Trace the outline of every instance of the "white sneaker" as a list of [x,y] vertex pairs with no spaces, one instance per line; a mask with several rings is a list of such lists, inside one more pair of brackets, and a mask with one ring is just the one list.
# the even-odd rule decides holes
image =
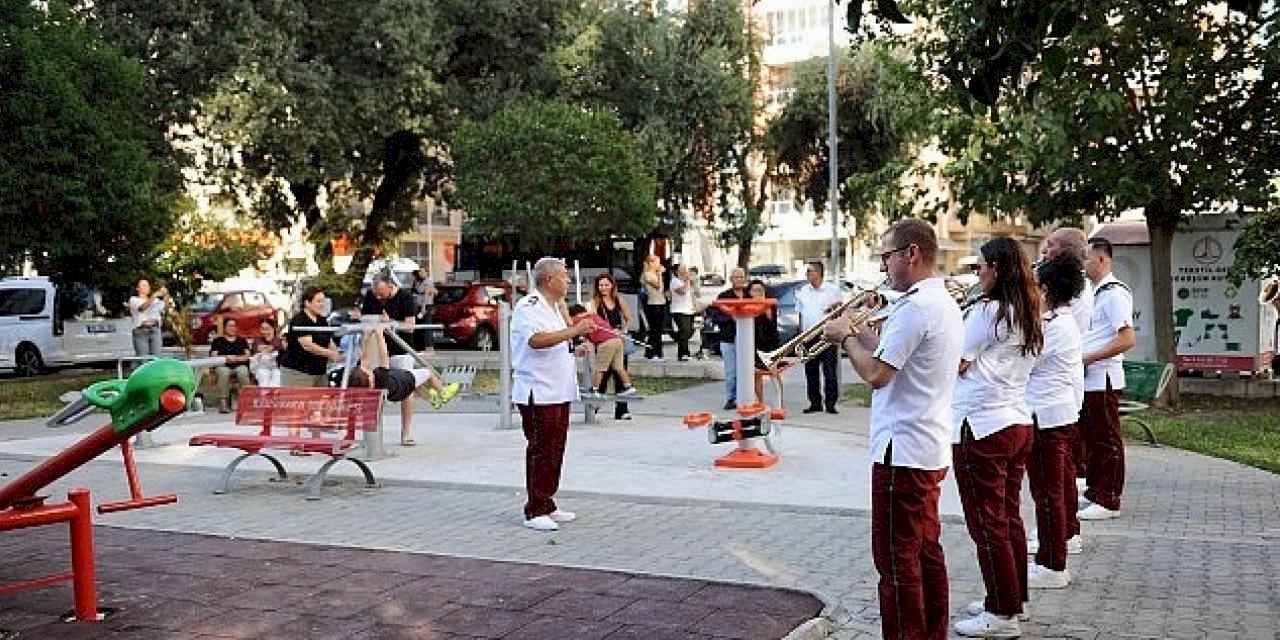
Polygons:
[[[979,599],[968,604],[965,609],[966,613],[971,616],[977,616],[983,614],[985,610],[984,600]],[[1023,612],[1017,616],[1020,621],[1029,621],[1031,616],[1029,602],[1023,602]]]
[[617,419],[622,420],[632,420],[632,415],[628,412],[627,412],[618,417]]
[[[1070,555],[1077,555],[1082,553],[1083,549],[1082,541],[1080,534],[1067,539],[1067,553]],[[1029,556],[1037,553],[1039,548],[1038,538],[1036,536],[1035,530],[1029,535],[1027,543],[1028,553]]]
[[549,516],[544,515],[525,520],[524,525],[528,528],[538,531],[543,531],[547,532],[559,530],[559,524]]
[[626,397],[635,396],[638,392],[634,386],[629,386],[616,393],[616,397]]
[[1061,571],[1055,571],[1031,561],[1028,567],[1028,587],[1032,589],[1062,589],[1070,585],[1071,577],[1068,568]]
[[1093,504],[1081,510],[1077,513],[1078,520],[1093,521],[1108,520],[1118,517],[1121,511],[1108,509],[1097,504]]
[[556,523],[567,523],[576,520],[576,513],[565,511],[557,509],[547,516]]
[[972,618],[955,623],[954,629],[959,635],[969,637],[996,638],[1016,638],[1022,635],[1020,625],[1016,616],[1002,617],[985,611]]

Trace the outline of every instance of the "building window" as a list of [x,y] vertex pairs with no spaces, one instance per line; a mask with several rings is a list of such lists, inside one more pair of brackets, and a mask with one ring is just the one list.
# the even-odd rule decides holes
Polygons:
[[450,212],[447,208],[439,206],[434,202],[429,200],[417,207],[417,221],[420,226],[427,226],[430,219],[430,226],[439,227],[447,227],[451,225]]
[[431,250],[431,244],[427,242],[409,241],[402,241],[400,245],[400,254],[402,258],[412,259],[420,265],[424,266],[430,264]]

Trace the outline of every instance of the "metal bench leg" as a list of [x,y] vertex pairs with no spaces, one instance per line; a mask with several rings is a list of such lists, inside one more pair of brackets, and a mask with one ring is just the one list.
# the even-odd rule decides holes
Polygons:
[[278,476],[269,480],[272,482],[283,482],[287,480],[288,476],[281,462],[273,456],[265,453],[259,452],[258,455],[264,458],[274,466]]
[[321,497],[320,492],[328,472],[341,458],[331,457],[329,461],[325,462],[317,471],[314,475],[309,478],[305,484],[305,488],[307,493],[306,500],[319,500]]
[[598,409],[593,405],[584,401],[583,405],[584,415],[584,424],[596,424],[596,414]]
[[381,486],[376,480],[369,466],[361,459],[352,457],[347,457],[346,460],[348,460],[357,466],[363,474],[368,488],[378,488]]
[[1135,417],[1129,417],[1126,419],[1134,423],[1135,423],[1142,428],[1144,432],[1149,445],[1153,447],[1158,447],[1160,446],[1153,431],[1145,421]]
[[265,453],[258,452],[256,453],[242,453],[223,470],[223,478],[218,484],[218,488],[214,489],[214,495],[220,495],[225,493],[229,493],[232,488],[232,476],[241,462],[254,456],[262,456],[272,463],[270,465],[275,467],[276,481],[285,480],[288,476],[284,471],[284,467],[279,461]]

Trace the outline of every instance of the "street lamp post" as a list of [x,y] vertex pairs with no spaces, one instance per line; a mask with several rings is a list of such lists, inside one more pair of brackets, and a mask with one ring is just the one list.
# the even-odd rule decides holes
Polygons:
[[837,134],[836,61],[835,20],[837,0],[830,0],[828,17],[829,37],[829,52],[827,70],[828,116],[829,140],[829,184],[828,209],[831,219],[830,273],[834,282],[840,282],[840,249],[838,231],[839,216],[838,195]]

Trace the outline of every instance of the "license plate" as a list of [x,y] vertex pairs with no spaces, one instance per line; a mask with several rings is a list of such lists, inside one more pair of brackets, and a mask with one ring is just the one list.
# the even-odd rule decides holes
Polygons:
[[106,323],[102,324],[89,324],[85,325],[86,331],[89,334],[99,334],[116,333],[116,327],[114,324]]

